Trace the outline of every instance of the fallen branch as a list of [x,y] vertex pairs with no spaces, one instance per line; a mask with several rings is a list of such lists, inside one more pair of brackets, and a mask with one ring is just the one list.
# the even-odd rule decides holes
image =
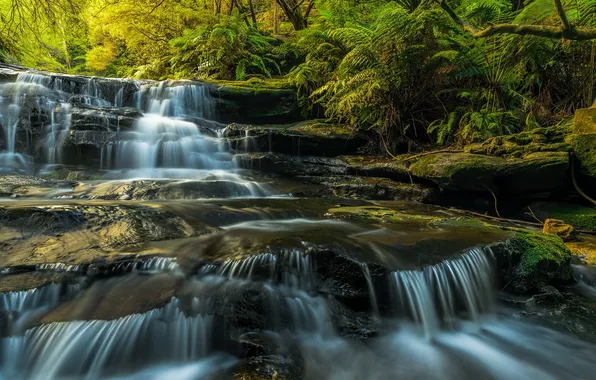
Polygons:
[[562,27],[552,26],[513,24],[500,24],[492,25],[482,30],[478,30],[468,22],[461,19],[449,5],[446,0],[435,0],[454,22],[459,25],[465,30],[469,31],[474,37],[481,38],[501,34],[533,35],[535,36],[556,39],[578,40],[579,41],[596,39],[596,29],[592,28],[577,28],[571,25],[560,0],[553,0],[555,7],[563,25]]

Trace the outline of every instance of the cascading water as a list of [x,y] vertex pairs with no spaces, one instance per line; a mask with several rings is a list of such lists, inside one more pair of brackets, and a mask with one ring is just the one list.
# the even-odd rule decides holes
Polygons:
[[67,377],[98,378],[132,373],[147,364],[174,363],[186,363],[205,358],[212,350],[212,340],[214,336],[213,316],[197,314],[187,316],[180,308],[180,300],[174,299],[164,307],[141,314],[132,315],[112,321],[89,321],[59,322],[43,325],[29,330],[22,336],[3,338],[1,362],[6,378],[55,379]]
[[144,88],[135,94],[135,102],[137,107],[147,114],[136,121],[132,131],[120,133],[118,139],[103,153],[102,168],[133,169],[178,168],[197,169],[213,169],[228,170],[234,167],[229,152],[223,151],[219,140],[215,137],[204,134],[195,122],[211,118],[213,114],[213,104],[205,87],[200,85],[184,85],[169,87],[165,81],[158,86]]
[[[71,119],[73,96],[76,95],[78,103],[99,107],[106,107],[112,104],[103,98],[97,84],[93,78],[89,78],[79,89],[71,82],[58,77],[34,73],[19,73],[14,83],[7,83],[0,86],[0,124],[4,132],[4,150],[0,155],[0,171],[32,172],[32,160],[27,154],[35,154],[34,149],[30,142],[31,137],[39,135],[39,147],[41,151],[41,163],[50,164],[63,163],[62,148],[68,136],[71,126]],[[26,131],[28,143],[18,145],[19,131]],[[32,121],[41,122],[43,126],[39,132],[31,128]],[[23,150],[19,154],[18,149]]]
[[427,267],[422,271],[407,271],[393,272],[390,279],[393,308],[398,316],[412,320],[421,327],[426,335],[430,336],[441,327],[455,328],[458,321],[462,318],[478,323],[482,315],[490,312],[494,297],[492,275],[493,269],[490,263],[491,257],[490,252],[475,248],[460,258],[447,260],[439,264]]

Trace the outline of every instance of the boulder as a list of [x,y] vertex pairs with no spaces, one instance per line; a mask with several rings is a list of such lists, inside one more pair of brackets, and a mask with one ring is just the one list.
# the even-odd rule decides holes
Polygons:
[[296,92],[285,80],[263,80],[255,78],[245,81],[225,81],[195,82],[207,85],[211,96],[214,100],[217,120],[224,123],[230,123],[234,122],[252,124],[291,123],[302,119]]
[[492,246],[500,273],[501,289],[515,293],[526,294],[538,291],[547,285],[560,285],[570,282],[573,278],[571,268],[571,252],[559,236],[524,230],[515,232],[509,240]]
[[20,205],[0,207],[0,267],[54,263],[73,265],[90,263],[96,260],[116,260],[132,252],[125,250],[123,254],[121,249],[134,247],[152,241],[181,238],[195,234],[198,231],[177,215],[146,206],[94,205],[74,205],[36,206]]
[[544,224],[543,233],[547,234],[556,235],[563,239],[565,241],[572,241],[576,239],[576,235],[575,228],[569,224],[565,224],[562,220],[554,219],[547,219]]
[[408,163],[405,161],[400,161],[383,157],[359,156],[344,156],[340,159],[347,165],[347,173],[351,175],[386,178],[396,181],[409,183],[412,182],[412,177],[408,168]]
[[305,155],[333,157],[338,155],[355,154],[369,141],[365,135],[338,124],[332,124],[319,120],[311,120],[288,125],[278,125],[252,126],[233,124],[225,128],[225,136],[230,139],[230,146],[238,152],[273,152],[300,156]]
[[490,190],[506,196],[525,196],[537,193],[553,191],[565,188],[567,184],[567,173],[569,162],[567,153],[559,152],[542,152],[530,154],[522,158],[503,158],[499,157],[466,153],[437,153],[426,155],[412,161],[409,171],[413,176],[436,183],[440,187],[454,191],[471,192],[486,192]]
[[342,175],[346,175],[346,164],[341,160],[336,158],[314,157],[313,156],[301,157],[280,154],[266,153],[249,153],[245,154],[239,154],[235,156],[235,160],[241,168],[294,177],[302,175],[317,176]]
[[529,154],[539,152],[568,152],[572,150],[571,145],[565,140],[572,130],[571,126],[564,124],[546,128],[536,128],[532,130],[514,134],[489,138],[484,143],[472,144],[464,147],[464,151],[468,153],[508,157],[522,157]]

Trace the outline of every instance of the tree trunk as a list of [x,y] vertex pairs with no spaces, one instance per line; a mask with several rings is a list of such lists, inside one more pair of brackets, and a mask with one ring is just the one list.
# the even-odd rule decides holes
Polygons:
[[[279,0],[278,2],[284,13],[296,31],[302,30],[307,27],[307,18],[302,15],[300,7],[301,3],[298,3],[297,0]],[[309,12],[313,4],[311,0],[311,6],[310,4],[307,12]]]
[[279,9],[278,2],[277,0],[273,0],[274,24],[274,34],[279,34]]
[[249,0],[249,4],[253,26],[256,29],[258,29],[257,21],[255,12],[254,7],[253,0]]

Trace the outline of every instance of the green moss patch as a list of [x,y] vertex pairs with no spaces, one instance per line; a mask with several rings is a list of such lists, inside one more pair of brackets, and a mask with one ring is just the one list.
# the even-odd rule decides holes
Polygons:
[[584,206],[577,204],[542,202],[531,205],[530,207],[537,217],[543,220],[550,218],[563,220],[567,224],[573,225],[576,229],[581,230],[596,232],[596,208]]
[[572,280],[570,263],[571,253],[561,238],[555,235],[547,235],[540,232],[522,231],[517,231],[507,244],[505,250],[509,251],[510,263],[502,263],[502,268],[508,273],[504,276],[505,284],[505,289],[519,293],[527,293],[538,290],[548,284]]

